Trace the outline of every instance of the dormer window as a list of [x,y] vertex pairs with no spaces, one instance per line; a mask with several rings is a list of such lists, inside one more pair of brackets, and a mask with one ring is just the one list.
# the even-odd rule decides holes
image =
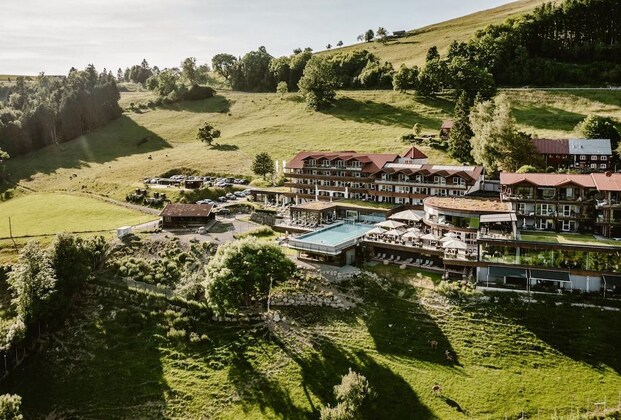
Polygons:
[[446,183],[446,179],[444,177],[440,176],[434,176],[434,184],[445,185]]

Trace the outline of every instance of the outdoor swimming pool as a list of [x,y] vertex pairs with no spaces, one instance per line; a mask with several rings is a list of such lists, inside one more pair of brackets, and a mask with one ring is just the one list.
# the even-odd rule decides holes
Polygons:
[[372,225],[358,224],[342,224],[326,228],[322,230],[302,235],[296,240],[317,244],[328,245],[335,246],[356,238],[363,236],[374,227]]

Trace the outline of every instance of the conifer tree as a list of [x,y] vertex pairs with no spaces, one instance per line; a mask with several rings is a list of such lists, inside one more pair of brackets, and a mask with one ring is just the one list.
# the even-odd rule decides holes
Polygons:
[[470,127],[469,115],[470,113],[470,105],[466,92],[462,92],[455,105],[453,125],[448,140],[448,152],[451,157],[463,163],[470,163],[473,161],[471,153],[472,148],[470,140],[474,135]]

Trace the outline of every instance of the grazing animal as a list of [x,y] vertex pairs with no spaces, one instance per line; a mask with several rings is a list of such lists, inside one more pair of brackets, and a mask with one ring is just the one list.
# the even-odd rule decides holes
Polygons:
[[445,350],[445,355],[447,360],[451,362],[454,361],[454,357],[449,350]]
[[431,340],[430,342],[431,348],[435,350],[436,348],[437,350],[438,342],[435,340]]
[[437,396],[441,395],[443,390],[441,385],[437,384],[436,384],[432,387],[432,391],[435,396]]

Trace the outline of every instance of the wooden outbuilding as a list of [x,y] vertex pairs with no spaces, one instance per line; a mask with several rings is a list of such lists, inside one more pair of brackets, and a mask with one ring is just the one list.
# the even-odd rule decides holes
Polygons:
[[162,227],[165,229],[184,228],[203,226],[207,225],[210,221],[215,219],[215,215],[212,210],[213,206],[208,204],[176,204],[170,203],[161,212]]

